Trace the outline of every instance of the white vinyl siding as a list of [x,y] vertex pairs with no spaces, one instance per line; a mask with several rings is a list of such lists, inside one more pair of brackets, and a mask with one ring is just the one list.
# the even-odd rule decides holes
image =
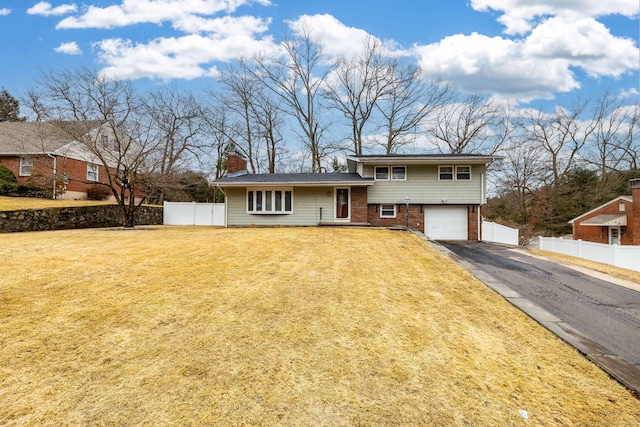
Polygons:
[[[486,203],[483,199],[483,179],[461,180],[439,180],[439,165],[409,165],[406,169],[406,180],[389,181],[376,181],[373,186],[368,187],[367,194],[367,200],[369,204],[405,204],[405,197],[410,197],[411,204],[472,204],[476,205]],[[484,171],[484,165],[471,165],[472,176],[479,177]],[[368,176],[373,177],[374,167],[369,165]],[[455,165],[452,171],[455,175]]]
[[292,189],[292,213],[259,215],[248,213],[247,208],[247,190],[243,188],[225,188],[227,208],[227,226],[314,226],[322,222],[334,222],[334,216],[335,204],[333,187],[297,187]]

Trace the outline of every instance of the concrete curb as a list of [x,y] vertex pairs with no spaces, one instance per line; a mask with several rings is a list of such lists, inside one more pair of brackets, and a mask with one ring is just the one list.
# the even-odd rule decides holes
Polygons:
[[501,282],[478,268],[472,263],[461,258],[445,247],[430,239],[422,233],[414,232],[415,235],[448,257],[494,291],[523,312],[567,343],[572,346],[616,380],[636,394],[636,396],[640,396],[640,370],[634,365],[582,334],[559,318],[538,306],[511,289],[508,285]]

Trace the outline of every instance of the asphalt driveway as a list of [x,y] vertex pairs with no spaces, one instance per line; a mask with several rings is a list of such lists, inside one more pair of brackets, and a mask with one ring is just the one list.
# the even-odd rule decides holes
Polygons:
[[438,242],[453,259],[508,300],[566,341],[573,345],[623,383],[640,393],[640,286],[631,284],[624,286],[602,278],[600,274],[587,274],[540,257],[535,257],[523,249],[482,242]]

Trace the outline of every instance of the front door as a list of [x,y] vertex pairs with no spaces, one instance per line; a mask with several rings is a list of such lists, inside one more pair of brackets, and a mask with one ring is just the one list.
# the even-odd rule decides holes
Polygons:
[[335,193],[335,216],[336,220],[341,220],[345,221],[350,219],[350,201],[349,188],[336,188]]
[[610,230],[609,243],[612,245],[620,245],[620,228],[618,227],[610,227],[609,230]]

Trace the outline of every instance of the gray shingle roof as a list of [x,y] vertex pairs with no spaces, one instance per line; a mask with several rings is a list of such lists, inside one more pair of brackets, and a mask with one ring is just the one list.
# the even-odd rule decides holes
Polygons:
[[222,186],[263,185],[321,185],[348,184],[371,185],[374,181],[370,178],[363,178],[359,175],[355,173],[277,173],[273,174],[247,174],[231,177],[223,177],[213,182]]
[[60,122],[56,123],[48,122],[0,122],[0,154],[10,154],[14,155],[25,154],[33,154],[52,153],[73,141],[72,131],[65,131],[65,125],[73,126],[75,130],[79,130],[86,133],[100,125],[98,121],[91,121],[89,122]]

